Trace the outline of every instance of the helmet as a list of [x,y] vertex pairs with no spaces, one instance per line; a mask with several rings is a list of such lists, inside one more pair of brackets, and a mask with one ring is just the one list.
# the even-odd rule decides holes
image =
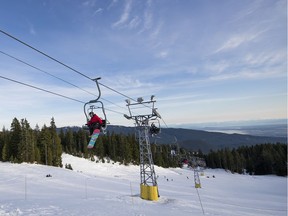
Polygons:
[[91,111],[90,113],[89,111],[89,116],[93,116],[94,114],[95,113]]

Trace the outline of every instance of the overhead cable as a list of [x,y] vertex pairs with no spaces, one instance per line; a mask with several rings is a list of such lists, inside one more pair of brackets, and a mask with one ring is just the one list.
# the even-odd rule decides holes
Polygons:
[[[62,62],[41,51],[38,49],[37,49],[21,40],[4,31],[0,29],[0,32],[11,38],[28,47],[39,53],[56,62],[77,73],[88,79],[92,81],[94,81],[94,80],[86,75]],[[99,83],[100,84],[105,87],[121,95],[134,101],[135,101],[134,99],[118,91],[111,88],[106,85]]]
[[[46,74],[52,77],[64,82],[81,90],[92,95],[97,97],[97,95],[86,90],[72,83],[65,80],[50,73],[39,68],[28,63],[27,62],[20,59],[7,53],[0,50],[0,53],[20,62],[28,66],[33,68]],[[124,109],[124,108],[104,98],[101,99],[103,100],[110,103],[115,105],[119,107]]]
[[[84,104],[86,103],[84,102],[79,100],[63,95],[57,93],[41,88],[35,86],[22,82],[6,77],[0,75],[0,78],[5,79],[9,81],[29,87],[48,93],[58,96],[71,100]],[[106,108],[106,110],[123,115],[125,113],[121,113],[121,112]]]
[[1,53],[20,62],[31,67],[44,73],[55,78],[64,82],[75,87],[92,95],[96,96],[98,96],[94,94],[72,83],[67,81],[52,74],[43,70],[28,63],[18,58],[4,52],[0,50],[0,54]]
[[0,29],[0,32],[17,41],[30,48],[43,55],[60,64],[81,75],[86,78],[93,81],[93,79],[92,79],[86,75],[71,67],[56,59],[41,51],[26,43],[19,39],[4,31]]
[[129,99],[134,101],[137,102],[136,100],[118,91],[110,87],[108,87],[108,86],[101,83],[98,83],[101,85],[111,90],[112,91],[113,91],[127,98],[129,98]]
[[[39,53],[56,62],[71,70],[88,79],[94,82],[94,80],[86,75],[75,69],[60,61],[56,59],[34,47],[15,37],[8,33],[0,29],[0,32],[11,38],[28,47]],[[129,98],[129,99],[134,101],[137,102],[136,100],[108,86],[101,83],[98,83],[105,87],[125,97],[125,98]],[[148,107],[149,109],[149,107],[143,104],[143,106]]]
[[5,77],[0,75],[0,78],[8,80],[12,82],[13,82],[26,86],[42,91],[55,95],[71,100],[81,103],[85,104],[85,102],[79,100],[66,96],[60,94],[47,90],[41,88],[28,84],[12,79]]

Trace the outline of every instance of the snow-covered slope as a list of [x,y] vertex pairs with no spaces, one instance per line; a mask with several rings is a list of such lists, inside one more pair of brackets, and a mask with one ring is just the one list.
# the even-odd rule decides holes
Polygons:
[[134,215],[143,216],[164,216],[187,215],[191,216],[206,215],[237,216],[269,216],[287,216],[287,178],[272,176],[251,176],[227,173],[223,170],[205,170],[204,175],[200,177],[202,189],[195,189],[194,184],[193,171],[188,169],[164,169],[156,166],[155,170],[158,177],[158,185],[160,196],[159,201],[148,201],[140,199],[140,175],[138,166],[126,166],[115,163],[98,163],[64,154],[62,155],[63,164],[72,164],[73,171],[66,169],[33,164],[22,164],[0,163],[0,216],[46,216],[50,215],[69,216],[93,216],[97,215],[122,216]]

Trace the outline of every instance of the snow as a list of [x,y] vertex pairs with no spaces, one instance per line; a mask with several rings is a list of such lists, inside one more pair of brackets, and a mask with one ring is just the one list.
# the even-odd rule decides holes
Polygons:
[[[118,163],[108,162],[103,163],[75,157],[64,153],[62,159],[63,165],[72,164],[73,171],[63,168],[59,168],[34,164],[22,164],[0,163],[0,216],[80,216],[106,216],[126,216],[130,215],[145,216],[168,216],[172,215],[187,216],[209,215],[232,216],[269,216],[287,216],[287,178],[274,176],[255,176],[232,174],[223,170],[216,170],[208,169],[204,171],[204,176],[200,176],[201,188],[195,189],[193,170],[176,168],[165,169],[155,166],[155,170],[158,177],[158,186],[160,197],[158,201],[148,201],[140,198],[140,177],[139,166],[125,166]],[[49,173],[52,177],[46,177]]]

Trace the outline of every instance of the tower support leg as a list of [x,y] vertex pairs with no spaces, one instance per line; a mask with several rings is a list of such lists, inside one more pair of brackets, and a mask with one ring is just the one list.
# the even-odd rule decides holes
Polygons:
[[148,128],[145,124],[144,126],[139,126],[138,129],[139,148],[140,150],[140,177],[141,181],[140,186],[141,195],[139,196],[143,199],[148,200],[158,200],[159,195],[158,192],[158,188],[156,178],[151,150],[151,148],[148,133]]

